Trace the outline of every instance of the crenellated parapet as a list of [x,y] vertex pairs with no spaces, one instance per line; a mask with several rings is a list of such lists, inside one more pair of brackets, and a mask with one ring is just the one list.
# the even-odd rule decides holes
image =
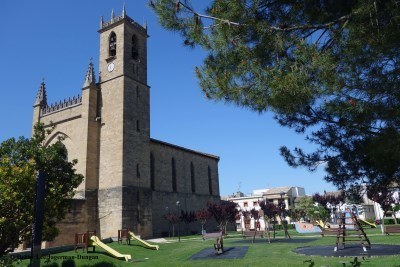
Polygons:
[[[73,96],[58,102],[53,103],[49,105],[47,103],[47,98],[46,87],[43,81],[37,94],[36,100],[34,106],[35,107],[40,107],[40,115],[41,117],[49,115],[63,110],[72,108],[78,106],[82,104],[82,95]],[[91,58],[89,65],[85,78],[82,90],[85,90],[89,88],[96,88],[96,81],[93,64]]]
[[112,11],[110,21],[105,22],[103,21],[103,17],[101,17],[100,25],[100,29],[99,32],[101,32],[109,28],[116,23],[120,22],[125,21],[129,22],[132,26],[140,32],[147,36],[147,26],[146,24],[143,26],[138,23],[128,16],[126,14],[125,9],[125,5],[124,5],[122,13],[123,14],[119,16],[115,16],[114,13],[114,11]]
[[62,101],[57,102],[46,106],[41,109],[41,115],[44,116],[69,108],[75,107],[76,106],[81,105],[82,101],[82,96],[78,94],[78,95],[71,98],[71,97]]

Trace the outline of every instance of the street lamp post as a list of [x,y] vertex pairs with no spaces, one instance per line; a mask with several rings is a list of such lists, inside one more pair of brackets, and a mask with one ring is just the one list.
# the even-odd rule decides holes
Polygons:
[[179,216],[180,218],[179,214],[180,210],[180,205],[181,205],[180,201],[177,201],[176,203],[177,209],[177,213],[178,223],[177,221],[178,227],[178,240],[180,243],[180,223]]

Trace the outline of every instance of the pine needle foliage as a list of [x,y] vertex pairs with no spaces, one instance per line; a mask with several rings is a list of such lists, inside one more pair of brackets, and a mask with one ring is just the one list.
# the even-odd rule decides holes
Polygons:
[[181,35],[184,44],[190,47],[199,47],[208,53],[202,65],[195,68],[199,84],[206,97],[213,100],[233,103],[260,113],[272,111],[280,124],[305,135],[307,140],[317,146],[314,152],[306,152],[299,148],[289,149],[283,145],[280,152],[291,167],[303,166],[313,171],[322,164],[328,173],[325,179],[341,189],[346,189],[356,182],[360,184],[387,186],[398,186],[400,178],[400,52],[400,2],[396,0],[368,0],[362,1],[350,0],[297,0],[293,1],[259,0],[210,0],[206,9],[198,10],[194,7],[195,2],[187,0],[152,0],[150,5],[156,13],[162,26]]

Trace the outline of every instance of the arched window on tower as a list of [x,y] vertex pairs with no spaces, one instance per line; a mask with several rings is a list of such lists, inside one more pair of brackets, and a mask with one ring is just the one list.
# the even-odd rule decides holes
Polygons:
[[151,182],[150,180],[151,184],[151,189],[154,190],[155,190],[155,161],[153,153],[151,151],[150,156],[150,168]]
[[190,163],[191,177],[191,187],[192,193],[195,193],[196,189],[195,180],[195,171],[194,167],[193,162]]
[[212,195],[212,184],[211,169],[209,165],[208,167],[208,178],[209,190],[209,194]]
[[131,43],[132,47],[132,58],[136,60],[137,58],[138,60],[138,46],[137,37],[134,35],[133,34]]
[[173,157],[171,161],[172,177],[172,184],[173,192],[177,192],[177,186],[176,173],[176,169],[175,160]]
[[116,56],[116,45],[117,45],[116,41],[117,41],[116,35],[113,31],[110,35],[109,40],[109,57],[113,57]]

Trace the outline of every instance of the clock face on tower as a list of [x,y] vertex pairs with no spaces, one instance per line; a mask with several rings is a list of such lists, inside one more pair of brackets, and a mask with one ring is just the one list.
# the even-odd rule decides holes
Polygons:
[[114,63],[110,63],[107,68],[108,70],[108,72],[112,72],[113,71],[115,66]]

